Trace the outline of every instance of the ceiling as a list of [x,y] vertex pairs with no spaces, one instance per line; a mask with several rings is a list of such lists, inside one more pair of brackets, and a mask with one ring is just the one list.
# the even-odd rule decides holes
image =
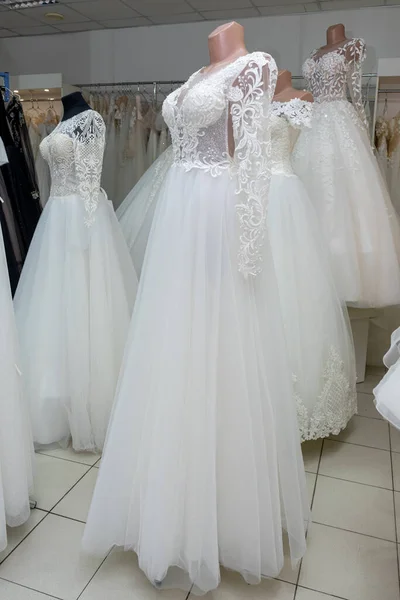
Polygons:
[[[325,11],[330,10],[350,9],[375,6],[400,5],[400,0],[190,0],[59,0],[58,4],[15,10],[2,6],[0,1],[0,38],[35,35],[39,35],[119,28],[194,22],[209,20],[227,20],[251,17]],[[45,15],[50,12],[61,13],[64,18],[60,21],[51,20]]]

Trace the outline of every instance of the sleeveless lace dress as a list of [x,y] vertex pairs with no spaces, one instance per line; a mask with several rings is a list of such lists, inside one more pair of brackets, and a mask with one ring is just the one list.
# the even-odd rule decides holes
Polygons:
[[270,108],[277,75],[276,64],[270,56],[256,51],[210,73],[201,69],[164,101],[163,114],[173,140],[173,162],[161,184],[142,271],[105,450],[83,540],[84,550],[105,555],[114,545],[137,552],[140,567],[156,587],[179,587],[201,595],[219,586],[221,565],[241,573],[248,583],[258,583],[263,576],[278,576],[284,562],[282,527],[288,532],[292,560],[295,564],[305,552],[305,532],[309,511],[290,369],[288,365],[274,268],[266,232],[266,205],[270,182]]
[[2,234],[0,229],[0,379],[1,383],[0,392],[0,553],[7,545],[7,533],[6,526],[15,527],[22,525],[30,516],[29,494],[32,490],[33,479],[32,474],[33,456],[33,448],[28,411],[22,397],[22,387],[21,368],[12,300],[6,259]]
[[61,123],[43,140],[40,149],[49,165],[52,179],[50,195],[31,244],[15,297],[16,318],[21,348],[26,398],[30,408],[34,440],[38,446],[67,440],[71,435],[74,450],[102,450],[112,404],[137,285],[137,280],[124,239],[112,208],[100,186],[105,137],[104,121],[96,111],[88,110]]
[[355,363],[351,332],[346,308],[339,299],[331,271],[326,241],[320,234],[320,228],[314,208],[300,179],[294,174],[291,162],[291,152],[300,131],[310,126],[313,106],[310,102],[295,99],[285,103],[274,102],[272,120],[272,176],[268,204],[268,230],[276,271],[288,349],[293,376],[300,431],[302,440],[315,439],[339,433],[347,424],[356,411],[356,382]]
[[[330,248],[334,275],[341,298],[350,304],[359,307],[381,307],[400,304],[400,226],[377,162],[370,147],[362,98],[361,79],[361,69],[365,54],[365,42],[360,39],[352,39],[339,48],[318,57],[317,50],[304,62],[303,73],[315,98],[315,107],[312,128],[301,133],[294,152],[294,168],[304,182],[318,215],[323,231]],[[345,94],[347,87],[353,102],[348,101]]]

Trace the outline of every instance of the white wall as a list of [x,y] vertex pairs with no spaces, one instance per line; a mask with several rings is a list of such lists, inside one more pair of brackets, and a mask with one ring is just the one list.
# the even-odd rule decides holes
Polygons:
[[[51,36],[7,38],[0,40],[0,70],[8,71],[12,74],[26,74],[50,72],[62,72],[66,81],[70,83],[111,82],[145,80],[183,80],[192,72],[208,62],[207,36],[218,24],[207,22],[186,24],[115,30],[109,30]],[[301,63],[311,50],[325,43],[325,31],[329,25],[342,22],[346,25],[347,34],[366,38],[369,52],[364,71],[376,72],[378,58],[400,57],[400,6],[352,10],[247,19],[241,21],[245,27],[248,50],[268,50],[275,58],[279,67],[291,70],[294,75],[301,73]]]

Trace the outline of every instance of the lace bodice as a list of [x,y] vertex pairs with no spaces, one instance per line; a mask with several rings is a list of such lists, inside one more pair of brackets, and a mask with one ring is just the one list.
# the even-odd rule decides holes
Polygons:
[[346,86],[348,88],[353,105],[363,126],[367,129],[368,126],[362,99],[362,63],[366,57],[365,42],[360,38],[349,39],[343,46],[318,56],[318,50],[314,50],[303,66],[303,74],[313,95],[316,102],[347,101]]
[[65,121],[60,122],[54,130],[41,142],[40,149],[44,159],[48,162],[51,174],[51,196],[79,195],[83,200],[86,213],[85,223],[90,226],[94,220],[94,216],[100,197],[100,183],[105,142],[105,124],[100,114],[92,110],[87,110]]
[[275,62],[270,55],[258,51],[241,57],[216,71],[207,72],[204,68],[194,73],[184,85],[170,94],[163,104],[163,115],[171,133],[174,156],[174,164],[188,171],[194,168],[202,170],[215,177],[228,170],[235,180],[236,192],[239,196],[236,208],[241,230],[239,256],[239,270],[245,275],[257,275],[261,269],[261,249],[266,223],[266,204],[270,175],[270,123],[269,112],[276,83],[277,71]]
[[291,160],[291,154],[300,131],[302,128],[311,126],[312,113],[313,106],[311,102],[306,101],[296,98],[286,102],[272,102],[272,124],[271,133],[272,145],[271,168],[272,174],[293,175],[293,170]]

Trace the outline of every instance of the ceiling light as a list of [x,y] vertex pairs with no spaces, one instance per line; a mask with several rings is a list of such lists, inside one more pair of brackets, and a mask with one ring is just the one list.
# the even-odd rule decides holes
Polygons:
[[15,89],[14,92],[15,93],[19,93],[19,90]]
[[62,13],[52,12],[50,12],[45,14],[46,19],[54,21],[60,21],[64,20],[64,15],[60,14]]
[[49,92],[50,90],[46,88],[45,87],[44,92]]
[[0,6],[3,6],[11,10],[16,10],[28,8],[34,8],[49,5],[59,4],[59,0],[36,0],[26,1],[4,0],[0,0]]

